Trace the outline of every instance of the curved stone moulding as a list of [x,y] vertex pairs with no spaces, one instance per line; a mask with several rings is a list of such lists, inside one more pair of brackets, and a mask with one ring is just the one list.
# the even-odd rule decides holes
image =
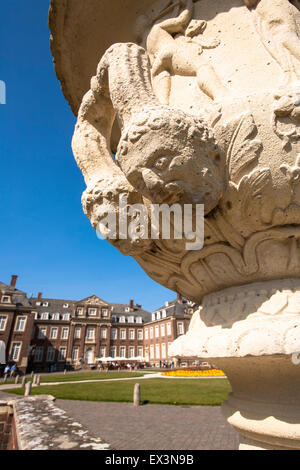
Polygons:
[[283,354],[290,355],[300,350],[300,279],[286,279],[279,281],[273,281],[252,284],[224,290],[204,297],[202,305],[193,315],[188,332],[173,342],[170,350],[170,354],[177,357],[211,358],[226,357],[238,357]]

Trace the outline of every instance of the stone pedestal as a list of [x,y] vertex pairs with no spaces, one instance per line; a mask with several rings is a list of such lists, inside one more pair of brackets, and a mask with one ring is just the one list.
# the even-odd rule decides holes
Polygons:
[[240,433],[240,449],[300,449],[300,366],[297,353],[300,349],[300,281],[295,279],[257,283],[237,288],[227,289],[205,297],[201,308],[195,313],[188,333],[175,341],[172,346],[171,353],[178,357],[189,357],[205,359],[224,371],[230,382],[233,391],[222,406],[222,410],[227,420]]
[[249,356],[241,358],[219,358],[214,360],[215,364],[225,372],[231,384],[233,391],[229,396],[227,401],[222,405],[222,410],[226,419],[240,434],[240,450],[261,449],[300,449],[300,405],[299,401],[300,391],[300,366],[293,364],[291,355],[278,355],[254,357]]

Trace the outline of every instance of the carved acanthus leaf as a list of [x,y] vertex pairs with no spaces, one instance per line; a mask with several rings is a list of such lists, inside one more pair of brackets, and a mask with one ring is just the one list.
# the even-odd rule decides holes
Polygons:
[[234,183],[238,183],[246,169],[257,160],[258,154],[262,149],[262,144],[260,140],[254,139],[253,135],[257,132],[257,128],[255,124],[253,116],[250,114],[246,114],[242,118],[237,126],[230,144],[227,158],[230,178]]

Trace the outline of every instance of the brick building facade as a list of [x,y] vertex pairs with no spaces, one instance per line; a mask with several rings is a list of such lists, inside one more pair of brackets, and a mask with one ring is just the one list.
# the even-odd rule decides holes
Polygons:
[[133,299],[127,304],[107,303],[95,294],[80,301],[44,298],[40,292],[36,298],[28,298],[25,293],[16,289],[17,276],[13,276],[10,286],[0,282],[0,340],[6,344],[6,361],[10,363],[15,362],[21,374],[27,371],[43,371],[64,370],[67,366],[74,369],[86,366],[94,366],[99,358],[106,357],[125,362],[138,357],[144,357],[147,364],[157,367],[170,362],[172,358],[168,356],[169,345],[180,335],[186,333],[194,307],[184,299],[178,298],[151,313],[143,310],[141,305],[135,305]]

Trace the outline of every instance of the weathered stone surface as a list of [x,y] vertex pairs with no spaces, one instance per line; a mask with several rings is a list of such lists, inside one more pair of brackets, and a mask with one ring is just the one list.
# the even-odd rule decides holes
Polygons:
[[83,426],[77,422],[64,411],[57,407],[53,402],[53,397],[47,396],[40,396],[17,400],[10,402],[13,406],[18,440],[18,446],[20,450],[108,450],[109,446],[98,437],[94,436]]

